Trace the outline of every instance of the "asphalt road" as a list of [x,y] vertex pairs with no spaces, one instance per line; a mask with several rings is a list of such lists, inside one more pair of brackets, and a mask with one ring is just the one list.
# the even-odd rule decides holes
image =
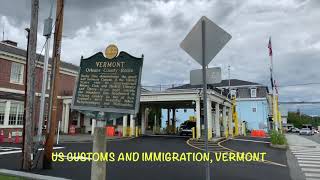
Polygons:
[[[183,180],[205,179],[205,172],[204,163],[196,162],[113,162],[107,164],[107,179],[125,180],[130,179],[149,179],[156,180],[185,179]],[[255,179],[264,180],[277,179],[286,180],[290,179],[289,168],[272,164],[257,162],[217,162],[210,164],[211,179],[218,180],[257,180]],[[107,151],[116,153],[125,152],[195,152],[202,151],[188,145],[185,138],[155,137],[142,137],[129,140],[107,142]],[[87,162],[54,162],[53,169],[49,170],[35,169],[34,173],[80,180],[83,179],[90,179],[91,164]],[[286,158],[285,151],[277,150],[272,149],[264,143],[232,140],[222,143],[223,146],[239,151],[254,152],[254,151],[267,152],[267,159],[286,165]],[[19,169],[20,159],[21,153],[0,155],[0,168],[11,169]],[[60,145],[66,148],[55,151],[70,152],[90,152],[92,149],[92,143],[71,143]],[[2,143],[0,146],[4,146]]]
[[320,144],[320,133],[319,133],[317,134],[316,134],[312,136],[302,136],[304,137],[311,140],[316,142]]

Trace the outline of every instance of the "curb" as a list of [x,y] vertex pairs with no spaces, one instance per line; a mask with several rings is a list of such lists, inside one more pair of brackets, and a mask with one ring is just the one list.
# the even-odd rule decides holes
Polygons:
[[274,144],[270,143],[270,146],[274,148],[280,149],[284,149],[284,150],[288,149],[288,145],[286,144],[282,145]]
[[40,180],[69,180],[69,179],[57,177],[50,176],[37,174],[26,172],[21,171],[17,171],[5,169],[0,169],[0,174],[16,177],[20,177],[29,179]]

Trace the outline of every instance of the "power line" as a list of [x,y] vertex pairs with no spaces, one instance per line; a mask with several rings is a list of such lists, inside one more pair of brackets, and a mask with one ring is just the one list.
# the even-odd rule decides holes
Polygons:
[[294,84],[286,85],[276,86],[279,87],[288,87],[299,86],[303,86],[316,85],[320,85],[320,82],[311,82],[309,83]]

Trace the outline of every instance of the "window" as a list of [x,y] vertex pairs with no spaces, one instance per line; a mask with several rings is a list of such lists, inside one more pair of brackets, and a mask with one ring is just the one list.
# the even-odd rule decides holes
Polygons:
[[0,102],[0,125],[4,125],[5,112],[6,104],[5,102]]
[[251,88],[253,89],[250,89],[251,94],[251,98],[253,98],[257,97],[256,91],[258,90],[255,88]]
[[9,123],[7,124],[12,125],[21,125],[23,124],[23,120],[24,110],[23,103],[21,103],[11,102],[9,118]]
[[256,112],[256,108],[252,108],[252,111],[255,112]]
[[23,64],[12,62],[11,69],[10,83],[21,84],[23,84],[23,80],[24,66]]

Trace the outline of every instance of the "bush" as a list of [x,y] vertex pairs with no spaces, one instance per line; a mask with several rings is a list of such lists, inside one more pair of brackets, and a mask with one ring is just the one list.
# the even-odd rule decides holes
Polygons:
[[286,140],[285,135],[282,133],[278,132],[274,130],[272,130],[270,134],[271,140],[271,142],[272,144],[283,145],[287,143]]

